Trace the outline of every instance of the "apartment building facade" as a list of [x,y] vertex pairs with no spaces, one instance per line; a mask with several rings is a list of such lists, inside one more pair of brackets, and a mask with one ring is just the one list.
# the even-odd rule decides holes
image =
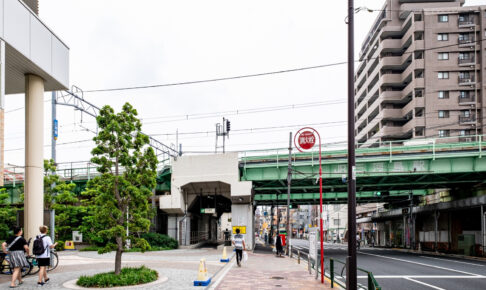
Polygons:
[[486,80],[483,75],[486,71],[486,6],[464,6],[464,0],[423,1],[411,0],[387,0],[362,45],[359,58],[360,62],[355,73],[355,100],[356,139],[360,146],[370,147],[393,141],[417,138],[447,138],[442,140],[471,141],[483,132],[486,120],[482,108],[486,100],[485,86]]

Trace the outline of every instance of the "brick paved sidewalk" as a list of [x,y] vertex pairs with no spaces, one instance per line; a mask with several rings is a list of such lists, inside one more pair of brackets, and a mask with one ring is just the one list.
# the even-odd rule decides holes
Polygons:
[[310,275],[304,264],[298,264],[296,260],[285,257],[277,257],[271,253],[254,253],[248,252],[248,261],[242,264],[242,267],[237,267],[235,262],[233,267],[224,277],[216,289],[236,289],[240,290],[247,289],[331,289],[328,280],[325,285],[321,284],[319,280],[315,280],[315,274]]

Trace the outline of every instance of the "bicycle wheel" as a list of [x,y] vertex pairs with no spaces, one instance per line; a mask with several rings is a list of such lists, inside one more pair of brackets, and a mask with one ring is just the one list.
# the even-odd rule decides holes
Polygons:
[[32,269],[32,265],[29,263],[28,262],[28,266],[22,267],[21,272],[21,276],[24,277],[30,273]]
[[5,258],[2,260],[1,267],[1,273],[4,274],[12,274],[12,271],[11,271],[9,262],[7,258]]
[[35,257],[28,257],[27,259],[30,265],[31,265],[31,269],[30,274],[33,275],[37,274],[39,272],[40,268],[38,267],[37,260]]
[[51,261],[50,266],[47,267],[47,271],[51,271],[57,268],[59,260],[58,255],[56,252],[51,252]]

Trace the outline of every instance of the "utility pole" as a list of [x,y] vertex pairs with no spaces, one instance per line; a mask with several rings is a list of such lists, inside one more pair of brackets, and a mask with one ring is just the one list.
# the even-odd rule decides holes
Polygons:
[[289,149],[288,162],[288,169],[287,184],[288,182],[287,191],[287,223],[286,227],[287,235],[287,244],[286,242],[287,253],[290,257],[289,249],[290,249],[289,245],[291,236],[290,227],[290,196],[291,188],[292,168],[291,160],[292,156],[292,132],[290,132],[289,135],[289,146],[288,151]]
[[[51,131],[52,138],[51,139],[51,157],[54,162],[54,165],[57,166],[56,146],[58,135],[58,126],[56,106],[56,92],[52,90],[51,99],[51,117],[52,123],[51,121],[52,126]],[[55,211],[56,210],[52,209],[49,214],[50,214],[50,236],[52,241],[54,242],[55,240]],[[55,184],[51,185],[55,187]]]
[[357,271],[356,242],[356,180],[355,157],[355,133],[354,104],[354,20],[354,0],[348,0],[348,222],[349,226],[348,235],[348,255],[346,259],[346,289],[351,290],[357,290]]

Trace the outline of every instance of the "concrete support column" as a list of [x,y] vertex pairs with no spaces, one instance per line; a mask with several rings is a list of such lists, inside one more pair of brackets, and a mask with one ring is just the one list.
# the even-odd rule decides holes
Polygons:
[[43,182],[43,135],[44,131],[43,120],[44,104],[43,100],[44,90],[44,80],[36,75],[26,75],[25,78],[25,170],[25,180],[24,219],[24,235],[26,239],[35,237],[39,230],[39,226],[44,223],[43,213],[44,205]]
[[481,247],[482,253],[482,255],[485,256],[486,242],[486,229],[485,216],[484,205],[481,205],[481,243],[482,249]]

